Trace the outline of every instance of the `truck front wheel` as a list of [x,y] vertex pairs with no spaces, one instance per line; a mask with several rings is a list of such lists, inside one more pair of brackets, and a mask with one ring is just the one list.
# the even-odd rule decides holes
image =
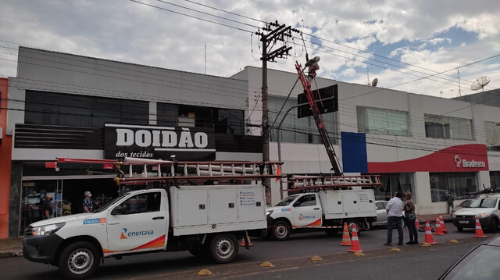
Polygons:
[[289,239],[291,232],[291,231],[290,227],[288,223],[284,221],[278,221],[273,224],[272,229],[272,235],[273,239],[280,241],[284,241]]
[[218,234],[211,240],[209,254],[213,261],[220,264],[225,263],[229,263],[233,261],[236,257],[238,253],[239,248],[236,237],[232,234],[227,234]]
[[99,251],[95,245],[89,242],[84,241],[80,241],[68,245],[61,253],[58,264],[59,269],[64,276],[71,279],[86,279],[96,272],[100,263],[100,255]]

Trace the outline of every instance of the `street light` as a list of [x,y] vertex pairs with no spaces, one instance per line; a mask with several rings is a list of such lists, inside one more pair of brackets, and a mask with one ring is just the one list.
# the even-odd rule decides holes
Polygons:
[[[306,103],[296,105],[289,108],[284,115],[279,124],[277,128],[277,136],[278,156],[278,160],[280,164],[282,162],[281,155],[281,132],[280,134],[282,124],[290,111],[298,107],[304,106],[308,106],[310,104]],[[283,199],[283,181],[281,176],[280,179],[280,198]],[[322,101],[326,101],[335,99],[335,96],[334,96],[322,99]]]

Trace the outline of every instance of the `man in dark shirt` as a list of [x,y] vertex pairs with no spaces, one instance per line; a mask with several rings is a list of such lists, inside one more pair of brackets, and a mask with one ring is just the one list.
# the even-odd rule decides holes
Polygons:
[[51,195],[47,195],[43,202],[42,209],[42,217],[41,215],[42,220],[49,219],[50,219],[53,211],[51,202],[53,198],[52,197]]
[[92,196],[89,190],[84,193],[85,197],[85,198],[83,202],[83,208],[85,213],[93,213],[93,203],[91,197]]

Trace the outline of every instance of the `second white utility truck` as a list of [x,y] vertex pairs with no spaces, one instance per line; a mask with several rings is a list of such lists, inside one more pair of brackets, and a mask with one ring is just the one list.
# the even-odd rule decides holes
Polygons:
[[350,229],[354,225],[359,229],[367,229],[373,221],[376,221],[376,211],[374,193],[373,189],[363,189],[360,187],[354,187],[347,190],[321,190],[314,192],[309,192],[293,194],[285,198],[273,207],[266,209],[268,230],[267,231],[269,236],[276,240],[284,241],[288,239],[292,233],[323,230],[330,235],[335,235],[342,227],[345,221]]

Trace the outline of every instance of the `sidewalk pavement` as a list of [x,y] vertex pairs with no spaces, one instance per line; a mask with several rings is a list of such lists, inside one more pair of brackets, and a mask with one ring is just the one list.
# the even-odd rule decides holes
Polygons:
[[10,238],[6,239],[0,239],[0,258],[22,256],[22,242],[23,238]]
[[[438,218],[439,214],[434,214],[430,215],[417,215],[419,221],[424,221],[435,222],[437,216]],[[442,214],[442,215],[444,222],[452,222],[452,219],[451,214]]]

